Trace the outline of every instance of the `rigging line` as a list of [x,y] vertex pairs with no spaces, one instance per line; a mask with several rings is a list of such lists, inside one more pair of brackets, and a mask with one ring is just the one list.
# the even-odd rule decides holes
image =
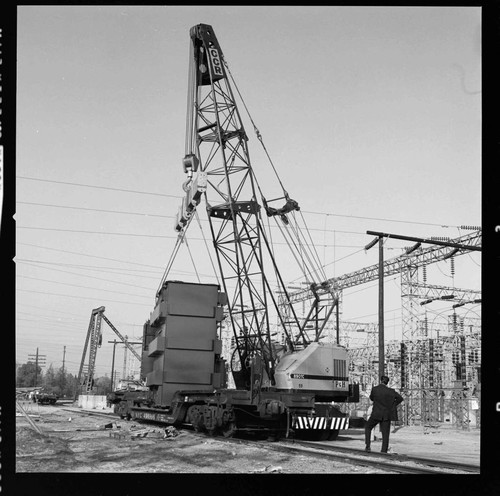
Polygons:
[[196,278],[197,276],[198,283],[201,283],[200,277],[199,277],[195,262],[190,249],[187,237],[185,235],[184,240],[184,242],[185,244],[195,272]]
[[[290,234],[290,239],[293,239],[291,235],[294,235],[296,239],[296,243],[294,238],[293,242],[294,240],[294,246],[298,246],[298,256],[300,256],[301,262],[302,260],[303,268],[302,268],[304,275],[307,268],[307,262],[310,262],[309,258],[305,252],[299,236],[297,230],[295,230],[293,226],[290,229],[291,233]],[[288,231],[288,229],[284,228],[284,231]],[[312,263],[311,265],[310,264],[311,268],[313,267]],[[307,257],[307,261],[306,260]]]
[[304,260],[299,258],[299,251],[295,246],[295,251],[294,248],[293,250],[291,245],[295,245],[295,241],[293,240],[289,234],[288,234],[290,237],[290,241],[287,241],[287,235],[284,233],[288,232],[286,230],[284,231],[282,226],[278,223],[277,219],[276,218],[276,223],[281,232],[283,237],[287,242],[286,244],[291,248],[290,250],[292,254],[296,261],[299,268],[302,272],[302,274],[305,278],[307,275],[307,269],[305,266]]
[[229,74],[232,81],[245,109],[250,120],[254,128],[254,131],[262,146],[265,152],[274,172],[279,183],[282,189],[286,194],[286,191],[283,185],[275,167],[264,144],[262,137],[252,118],[245,102],[241,94],[232,74],[224,57],[223,62]]
[[[320,279],[325,274],[321,274],[321,262],[317,260],[314,260],[315,251],[311,247],[313,244],[310,246],[302,233],[302,230],[299,228],[297,220],[294,214],[294,220],[296,228],[292,226],[291,230],[293,231],[297,238],[298,242],[300,246],[305,248],[302,257],[303,259],[306,258],[309,265],[314,272],[316,279]],[[300,239],[302,234],[302,240]],[[307,225],[306,228],[307,231]],[[312,238],[311,241],[312,244]]]
[[184,231],[178,235],[174,248],[170,256],[170,258],[160,281],[160,284],[157,290],[157,294],[159,293],[171,269],[173,262],[182,242],[182,238],[184,235]]
[[297,241],[296,243],[299,248],[299,253],[304,267],[303,268],[304,276],[307,268],[310,268],[310,271],[313,271],[316,279],[318,278],[317,268],[311,259],[310,255],[306,249],[308,248],[307,243],[303,243],[301,239],[298,231],[291,227],[292,234],[296,236]]
[[[317,265],[317,269],[321,274],[323,278],[327,278],[326,272],[323,270],[321,260],[313,240],[309,229],[302,213],[299,211],[301,219],[309,238],[309,244],[307,240],[303,234],[305,244],[310,250]],[[295,215],[295,211],[293,214]]]
[[214,263],[212,256],[211,251],[209,248],[205,234],[203,228],[201,224],[201,220],[197,211],[196,209],[195,211],[195,216],[198,223],[199,228],[202,235],[206,250],[212,267],[213,272],[217,282],[217,284],[221,285],[220,284],[219,276]]
[[46,182],[60,184],[82,187],[101,189],[114,191],[131,193],[149,195],[165,197],[175,198],[177,199],[181,197],[175,195],[171,195],[160,193],[146,192],[142,191],[125,189],[108,187],[103,186],[91,185],[61,181],[51,180],[38,178],[34,178],[25,176],[16,176],[17,179],[22,179],[42,182]]
[[[359,249],[359,250],[340,258],[323,266],[323,268],[324,268],[335,263],[350,257],[356,255],[365,251],[363,246],[363,248]],[[298,277],[294,279],[290,282],[295,282],[300,278]]]

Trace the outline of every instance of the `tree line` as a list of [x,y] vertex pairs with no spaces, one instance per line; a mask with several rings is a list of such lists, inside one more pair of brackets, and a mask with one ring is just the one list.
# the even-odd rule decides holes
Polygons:
[[[55,369],[51,363],[43,373],[42,367],[38,366],[34,363],[28,362],[17,367],[16,376],[16,387],[41,387],[46,391],[55,394],[60,398],[66,397],[73,398],[79,390],[78,376],[69,373],[62,367]],[[111,379],[105,376],[94,379],[94,392],[98,395],[105,395],[111,392]]]

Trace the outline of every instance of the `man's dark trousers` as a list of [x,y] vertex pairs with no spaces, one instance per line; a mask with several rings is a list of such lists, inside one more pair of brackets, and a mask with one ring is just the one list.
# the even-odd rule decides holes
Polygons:
[[370,447],[371,437],[371,432],[374,427],[380,423],[380,428],[382,436],[382,446],[381,451],[386,452],[388,451],[391,420],[381,420],[370,417],[367,422],[365,426],[365,443],[367,447]]
[[373,402],[373,407],[371,415],[367,422],[365,429],[365,442],[368,449],[370,446],[370,437],[371,431],[379,422],[382,435],[382,452],[387,452],[389,444],[389,437],[391,420],[397,420],[397,405],[403,401],[403,397],[393,389],[386,386],[389,379],[385,376],[380,379],[386,381],[374,387],[373,387],[369,397]]

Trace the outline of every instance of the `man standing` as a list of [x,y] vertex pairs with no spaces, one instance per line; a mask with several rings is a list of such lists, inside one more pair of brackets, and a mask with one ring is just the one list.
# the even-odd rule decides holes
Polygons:
[[388,387],[389,377],[382,375],[380,384],[372,388],[369,398],[373,401],[373,407],[371,415],[366,424],[365,429],[365,451],[370,452],[371,432],[374,427],[380,423],[380,428],[382,435],[382,453],[387,453],[389,445],[389,437],[391,420],[397,420],[397,405],[403,401],[403,397],[393,389]]

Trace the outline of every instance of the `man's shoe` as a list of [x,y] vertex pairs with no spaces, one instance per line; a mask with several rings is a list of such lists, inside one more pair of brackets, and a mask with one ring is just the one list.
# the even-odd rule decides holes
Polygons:
[[371,448],[368,446],[365,447],[365,452],[371,452]]

